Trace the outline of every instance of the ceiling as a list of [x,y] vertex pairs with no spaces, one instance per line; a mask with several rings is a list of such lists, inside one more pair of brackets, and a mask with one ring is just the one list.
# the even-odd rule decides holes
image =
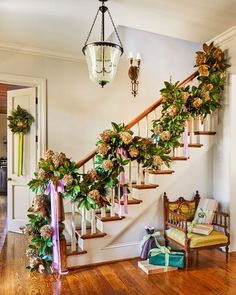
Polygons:
[[[0,44],[6,43],[13,44],[22,48],[28,47],[54,51],[70,54],[75,54],[80,56],[82,47],[100,2],[94,0],[0,0]],[[236,24],[236,0],[145,0],[109,0],[108,5],[116,25],[121,25],[135,28],[188,40],[199,42],[203,42],[212,38]],[[110,22],[106,28],[109,35],[112,31],[112,28]],[[94,36],[99,36],[100,25],[98,25]]]

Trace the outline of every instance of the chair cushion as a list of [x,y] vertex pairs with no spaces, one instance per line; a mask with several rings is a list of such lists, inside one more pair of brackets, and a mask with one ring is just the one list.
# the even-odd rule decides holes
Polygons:
[[182,214],[188,218],[188,220],[192,220],[194,218],[196,209],[196,205],[194,201],[192,202],[191,202],[180,204],[176,202],[174,203],[169,203],[169,209],[172,211],[176,212],[180,214]]
[[[191,233],[188,233],[188,238],[190,238],[191,239],[190,244],[190,248],[195,248],[220,244],[224,244],[228,242],[228,237],[223,233],[219,231],[215,230],[214,230],[208,235],[203,235]],[[181,231],[174,228],[173,228],[166,230],[166,236],[170,238],[180,244],[184,246],[185,244],[185,233]]]

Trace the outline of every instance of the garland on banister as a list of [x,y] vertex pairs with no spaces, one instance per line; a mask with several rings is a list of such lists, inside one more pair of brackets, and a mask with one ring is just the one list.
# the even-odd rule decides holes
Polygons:
[[179,82],[164,82],[166,87],[161,90],[162,100],[162,108],[161,117],[153,122],[151,139],[135,136],[131,130],[127,130],[124,124],[112,123],[112,129],[106,130],[101,133],[97,145],[95,168],[90,170],[85,174],[80,174],[75,162],[67,158],[65,154],[47,151],[45,158],[40,160],[35,177],[29,183],[29,187],[37,194],[30,211],[28,224],[22,228],[23,232],[31,236],[31,241],[26,253],[29,258],[29,270],[34,271],[45,272],[60,271],[60,261],[57,254],[58,247],[57,242],[59,238],[56,230],[55,217],[52,213],[55,209],[53,203],[56,194],[60,194],[64,198],[70,198],[73,202],[77,202],[79,208],[85,207],[87,210],[109,206],[110,202],[111,189],[114,189],[114,194],[119,204],[122,196],[124,200],[125,213],[127,213],[127,197],[130,185],[125,174],[125,166],[135,160],[144,167],[158,170],[163,163],[168,166],[171,161],[170,152],[172,148],[180,146],[180,138],[182,133],[187,130],[186,123],[190,117],[200,116],[203,118],[210,114],[220,106],[225,82],[225,70],[228,66],[223,52],[212,44],[208,45],[204,43],[202,52],[196,52],[196,66],[199,73],[198,80],[200,85],[196,86],[179,88]]

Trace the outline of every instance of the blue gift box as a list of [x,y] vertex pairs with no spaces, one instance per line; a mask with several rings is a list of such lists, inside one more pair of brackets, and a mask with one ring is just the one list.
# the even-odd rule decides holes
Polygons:
[[178,250],[171,250],[165,247],[162,247],[162,249],[158,248],[153,248],[155,249],[150,250],[149,255],[149,264],[163,266],[171,266],[180,268],[184,268],[185,264],[185,258],[184,251]]

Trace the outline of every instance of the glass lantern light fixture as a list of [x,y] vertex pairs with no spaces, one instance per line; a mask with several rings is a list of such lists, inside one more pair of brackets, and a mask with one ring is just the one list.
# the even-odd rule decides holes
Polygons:
[[[91,27],[89,33],[82,51],[86,58],[87,63],[89,72],[90,79],[94,82],[98,83],[103,87],[114,79],[119,61],[120,58],[123,53],[123,47],[119,36],[115,26],[110,12],[108,7],[104,3],[109,0],[98,0],[103,3],[98,9]],[[107,12],[119,42],[119,44],[108,42],[105,41],[105,16],[106,12]],[[101,13],[101,40],[93,43],[88,43],[91,34],[93,29],[99,13]]]

